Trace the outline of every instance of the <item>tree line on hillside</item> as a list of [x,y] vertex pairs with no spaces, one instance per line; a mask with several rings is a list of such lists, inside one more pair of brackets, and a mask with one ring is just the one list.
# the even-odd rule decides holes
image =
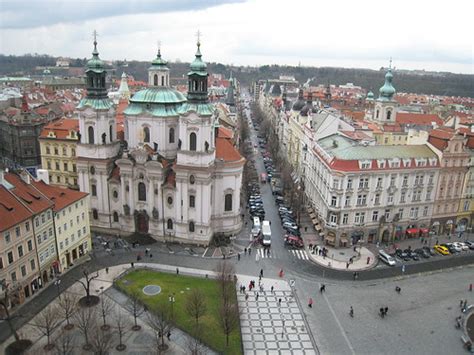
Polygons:
[[[281,75],[292,75],[301,84],[312,78],[311,85],[339,85],[350,83],[373,91],[376,95],[379,88],[383,85],[385,70],[375,70],[350,68],[316,67],[265,65],[257,68],[229,66],[219,63],[209,62],[208,67],[209,72],[223,75],[228,78],[231,71],[243,86],[250,86],[257,80],[276,79]],[[398,92],[404,92],[452,96],[474,97],[474,75],[446,73],[395,71],[393,83]],[[29,54],[24,56],[0,55],[0,75],[21,75],[36,74],[35,68],[39,66],[55,66],[56,58],[47,55]],[[132,76],[137,80],[147,81],[147,70],[153,57],[148,61],[117,61],[115,73],[118,79],[123,71]],[[186,75],[189,70],[189,63],[181,62],[170,62],[168,65],[171,71],[172,84],[183,83],[186,79]],[[70,65],[77,67],[85,66],[87,59],[73,59]]]

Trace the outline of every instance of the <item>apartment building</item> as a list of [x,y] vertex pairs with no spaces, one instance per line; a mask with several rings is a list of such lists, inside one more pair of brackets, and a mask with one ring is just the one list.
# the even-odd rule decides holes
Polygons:
[[336,246],[356,245],[360,241],[369,243],[390,242],[429,233],[431,212],[440,168],[438,157],[427,145],[409,146],[369,146],[339,134],[335,134],[320,140],[308,151],[305,190],[309,202],[316,212],[323,227],[322,235],[326,244]]

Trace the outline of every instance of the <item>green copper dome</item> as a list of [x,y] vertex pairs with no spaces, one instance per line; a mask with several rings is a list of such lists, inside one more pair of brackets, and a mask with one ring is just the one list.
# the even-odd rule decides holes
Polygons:
[[146,89],[139,91],[133,95],[130,101],[132,103],[138,103],[161,104],[177,104],[185,102],[186,100],[185,96],[181,93],[169,87],[151,87]]
[[93,71],[97,73],[101,73],[101,72],[105,71],[105,65],[103,61],[99,58],[99,54],[97,50],[97,42],[98,41],[94,40],[94,49],[92,53],[92,58],[87,62],[86,67],[86,71]]
[[161,52],[159,48],[157,55],[157,57],[151,62],[152,66],[152,68],[154,67],[158,67],[163,70],[170,70],[166,67],[168,63],[161,57]]
[[373,99],[374,97],[374,93],[371,91],[369,91],[367,95],[367,99]]
[[194,74],[202,76],[206,76],[208,75],[207,70],[207,65],[206,63],[202,61],[202,55],[200,51],[200,44],[198,41],[197,46],[197,52],[196,52],[194,61],[191,63],[190,67],[190,71],[187,76]]
[[389,67],[389,69],[385,76],[385,82],[383,86],[379,89],[379,95],[380,93],[379,99],[386,100],[391,100],[396,91],[394,87],[392,86],[393,74],[392,75],[391,70]]

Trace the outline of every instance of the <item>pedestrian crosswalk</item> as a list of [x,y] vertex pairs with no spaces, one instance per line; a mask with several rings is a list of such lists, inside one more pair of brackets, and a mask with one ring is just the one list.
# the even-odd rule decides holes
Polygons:
[[[278,252],[270,250],[264,249],[257,249],[256,252],[256,259],[278,259],[282,257],[279,257]],[[293,257],[302,260],[309,260],[309,256],[305,250],[289,249],[291,250],[285,250]]]

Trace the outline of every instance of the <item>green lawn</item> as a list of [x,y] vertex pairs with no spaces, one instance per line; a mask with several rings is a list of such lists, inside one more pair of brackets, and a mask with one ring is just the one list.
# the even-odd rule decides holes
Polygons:
[[[189,334],[193,334],[194,322],[186,313],[185,308],[186,295],[194,288],[198,288],[206,294],[207,312],[199,321],[202,328],[202,341],[211,348],[221,353],[228,354],[242,354],[241,349],[241,341],[240,326],[237,326],[229,338],[229,347],[227,348],[224,334],[219,323],[219,313],[218,313],[220,297],[219,296],[218,284],[215,280],[165,273],[157,272],[149,270],[137,270],[129,273],[117,281],[117,286],[125,292],[129,292],[133,289],[139,290],[139,293],[142,300],[150,310],[153,306],[160,307],[171,307],[167,297],[174,293],[175,301],[173,308],[173,313],[176,326]],[[161,287],[161,293],[155,296],[146,296],[141,290],[147,285],[157,285]]]

